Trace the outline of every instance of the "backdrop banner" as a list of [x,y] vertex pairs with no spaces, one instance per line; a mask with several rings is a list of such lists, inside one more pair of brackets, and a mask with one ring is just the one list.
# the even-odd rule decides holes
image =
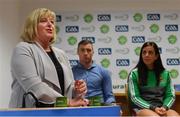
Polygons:
[[180,71],[180,33],[179,29],[180,23],[180,11],[123,11],[115,12],[111,11],[107,12],[98,11],[88,12],[67,11],[69,12],[63,11],[65,12],[57,12],[57,27],[56,25],[57,33],[57,41],[55,44],[56,47],[61,48],[66,52],[69,58],[70,62],[72,66],[77,64],[78,59],[77,52],[77,45],[80,40],[91,40],[94,45],[94,52],[93,60],[98,64],[109,70],[111,75],[113,86],[113,92],[116,93],[120,92],[124,92],[124,85],[127,81],[128,74],[132,69],[137,64],[141,47],[144,42],[149,41],[153,41],[158,44],[164,66],[170,71],[173,84],[180,84],[180,79],[179,75]]

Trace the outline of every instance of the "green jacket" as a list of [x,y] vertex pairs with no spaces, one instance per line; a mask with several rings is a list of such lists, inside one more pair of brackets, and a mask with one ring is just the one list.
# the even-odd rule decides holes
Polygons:
[[157,82],[155,78],[155,74],[152,70],[148,71],[148,75],[147,84],[146,86],[139,86],[138,81],[138,74],[137,69],[134,69],[130,74],[128,84],[129,97],[133,104],[137,106],[137,107],[150,109],[153,107],[160,107],[162,106],[167,108],[167,109],[171,107],[173,104],[175,100],[175,93],[174,88],[171,82],[171,77],[170,79],[169,72],[166,70],[165,70],[161,73],[161,77],[159,86],[156,86],[156,82]]

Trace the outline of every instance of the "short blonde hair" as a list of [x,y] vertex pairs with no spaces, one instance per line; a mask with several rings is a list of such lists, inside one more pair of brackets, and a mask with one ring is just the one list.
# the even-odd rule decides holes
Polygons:
[[[56,22],[56,16],[54,12],[46,8],[37,8],[39,9],[35,9],[27,18],[25,22],[25,24],[22,32],[21,37],[23,41],[31,43],[35,42],[35,38],[37,35],[37,26],[40,21],[41,18],[44,17],[50,17],[54,19],[54,22]],[[55,42],[56,36],[56,27],[54,30],[54,35],[52,41],[51,39],[51,44]]]

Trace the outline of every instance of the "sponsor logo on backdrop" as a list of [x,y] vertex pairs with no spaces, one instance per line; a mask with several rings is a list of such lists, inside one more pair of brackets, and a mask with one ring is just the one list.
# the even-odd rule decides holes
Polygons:
[[132,26],[131,29],[136,31],[143,32],[145,30],[145,26],[144,25],[141,25],[137,26]]
[[135,55],[139,56],[140,55],[141,47],[137,47],[134,49]]
[[123,35],[121,36],[119,36],[118,41],[119,44],[121,45],[125,45],[127,41],[127,37]]
[[171,78],[178,78],[179,74],[178,70],[176,69],[172,69],[171,68],[170,73]]
[[171,44],[175,44],[177,41],[177,37],[174,35],[170,35],[168,38],[168,42]]
[[115,27],[115,31],[118,32],[128,32],[129,30],[129,29],[128,25],[116,25]]
[[61,22],[62,20],[62,19],[61,15],[56,15],[56,22]]
[[79,31],[79,26],[66,26],[65,31],[66,29],[66,33],[78,33]]
[[95,43],[95,37],[82,37],[82,40],[88,40],[92,42],[93,43]]
[[108,36],[106,37],[98,38],[97,40],[100,42],[107,43],[111,43],[112,39],[112,38]]
[[167,65],[180,65],[180,59],[178,58],[167,58],[166,61]]
[[78,64],[78,60],[69,60],[71,67],[76,66]]
[[129,17],[129,15],[128,14],[124,14],[122,15],[114,16],[115,19],[118,19],[123,21],[127,21]]
[[140,13],[135,13],[137,14],[134,14],[133,18],[135,22],[138,22],[142,21],[143,17],[144,16]]
[[145,41],[145,36],[132,36],[132,43],[144,43]]
[[115,51],[116,53],[124,55],[128,54],[130,50],[128,49],[130,48],[119,48],[121,49],[116,49]]
[[74,15],[72,16],[67,16],[66,15],[65,20],[69,20],[73,22],[80,20],[79,19],[79,15]]
[[108,33],[110,29],[108,25],[104,24],[102,25],[101,25],[100,29],[101,33],[105,33],[104,34]]
[[162,38],[161,36],[158,36],[154,37],[148,37],[147,40],[157,42],[157,43],[161,42]]
[[128,71],[123,69],[124,70],[119,71],[119,75],[118,73],[120,79],[127,79],[128,77]]
[[110,65],[110,60],[106,58],[102,59],[100,63],[101,63],[101,64],[104,68],[108,68]]
[[111,55],[112,53],[112,49],[110,48],[98,48],[98,55]]
[[113,85],[113,89],[124,89],[124,85]]
[[160,28],[159,29],[159,25],[155,24],[153,24],[149,27],[151,32],[153,33],[157,33],[158,32]]
[[130,60],[128,59],[116,59],[116,66],[129,66],[130,64]]
[[101,15],[97,15],[97,20],[100,21],[111,21],[111,15],[109,14],[99,14]]
[[69,45],[75,45],[77,42],[77,38],[73,36],[70,36],[67,40]]
[[93,15],[89,14],[86,14],[83,18],[86,23],[91,23],[93,20]]
[[166,52],[168,52],[174,54],[178,54],[180,52],[180,48],[178,47],[174,47],[172,48],[166,48]]
[[72,49],[66,50],[65,51],[65,52],[71,55],[77,55],[77,48]]
[[147,20],[152,21],[156,20],[160,20],[160,14],[147,14]]
[[170,14],[165,14],[164,17],[165,19],[174,20],[178,19],[178,14],[177,13],[174,13]]
[[[171,77],[175,79],[172,80],[178,80],[174,78],[179,78],[179,73],[180,57],[178,56],[180,52],[179,41],[179,23],[177,23],[179,19],[179,15],[177,12],[173,13],[171,12],[155,13],[147,12],[139,13],[132,11],[134,12],[110,13],[105,14],[99,13],[92,13],[94,14],[87,13],[81,14],[83,13],[77,13],[71,14],[73,13],[59,15],[59,21],[57,17],[57,25],[56,29],[57,37],[56,43],[58,47],[64,48],[65,52],[72,58],[69,59],[76,59],[77,51],[75,45],[77,45],[77,41],[81,40],[89,40],[97,44],[96,52],[96,56],[99,63],[104,67],[110,69],[114,67],[122,69],[116,69],[111,71],[112,77],[115,82],[116,78],[114,79],[115,75],[118,79],[116,80],[121,80],[125,79],[126,74],[122,72],[120,76],[120,70],[125,69],[129,72],[129,68],[134,67],[138,61],[142,43],[149,41],[153,41],[160,44],[162,48],[159,48],[160,53],[167,55],[165,58],[163,58],[168,67],[173,68],[171,72]],[[120,83],[117,83],[113,89],[117,88],[124,85],[124,81]],[[129,59],[129,62],[125,61],[117,61],[117,59]],[[74,61],[71,62],[72,66],[78,64]],[[77,36],[80,32],[81,34],[78,38]],[[104,24],[107,26],[100,27]],[[117,58],[116,55],[122,56]],[[114,58],[112,58],[114,53],[115,54]],[[61,25],[63,20],[63,27]],[[74,15],[78,15],[78,19],[76,16]],[[165,23],[162,22],[169,21]]]
[[178,25],[174,24],[170,25],[165,25],[165,31],[178,31]]
[[90,32],[94,32],[96,28],[94,25],[90,25],[92,26],[81,27],[82,32],[83,31]]

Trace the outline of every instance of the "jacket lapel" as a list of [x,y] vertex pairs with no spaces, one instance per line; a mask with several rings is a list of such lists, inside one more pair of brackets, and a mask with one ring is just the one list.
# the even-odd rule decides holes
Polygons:
[[65,85],[64,83],[65,87],[65,90],[64,88],[65,92],[69,92],[66,90],[70,89],[68,88],[71,87],[73,83],[72,81],[74,81],[72,74],[71,68],[69,63],[68,65],[69,60],[63,56],[64,54],[62,51],[58,50],[57,49],[52,47],[53,50],[57,58],[57,59],[61,65],[63,69],[64,75],[64,81]]
[[39,51],[39,54],[41,58],[44,68],[44,75],[45,73],[44,78],[55,85],[60,89],[61,89],[59,83],[57,74],[56,69],[51,59],[50,58],[41,46],[37,43],[35,44],[39,45],[35,47],[37,47],[37,51]]

